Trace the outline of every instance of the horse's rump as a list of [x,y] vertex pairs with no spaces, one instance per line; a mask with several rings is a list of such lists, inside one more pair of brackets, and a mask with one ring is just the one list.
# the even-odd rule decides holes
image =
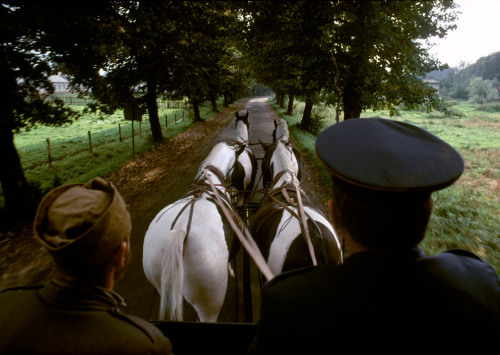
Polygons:
[[[287,187],[287,199],[279,188],[269,193],[274,197],[267,196],[262,199],[260,207],[252,218],[251,225],[251,232],[264,256],[273,270],[280,272],[303,266],[312,265],[312,259],[304,235],[300,220],[298,216],[298,205],[288,203],[292,200],[297,202],[296,189]],[[309,233],[318,264],[338,264],[341,260],[340,243],[336,243],[337,238],[333,229],[326,218],[321,212],[314,208],[305,194],[301,194],[306,215]]]

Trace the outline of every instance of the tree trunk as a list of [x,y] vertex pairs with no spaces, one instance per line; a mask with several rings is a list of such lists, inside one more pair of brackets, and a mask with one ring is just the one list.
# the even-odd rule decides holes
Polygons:
[[21,216],[31,217],[36,207],[31,191],[24,174],[17,150],[14,144],[14,134],[8,129],[2,129],[0,132],[0,150],[3,154],[0,154],[0,180],[5,200],[6,209],[10,216],[15,217]]
[[210,98],[211,103],[212,107],[212,111],[217,113],[219,112],[217,107],[216,98],[216,97],[211,95]]
[[362,94],[355,84],[351,84],[346,86],[346,88],[343,93],[344,118],[344,120],[354,118],[359,118],[361,114],[362,110],[362,106],[361,101]]
[[292,115],[293,113],[294,94],[289,94],[288,103],[287,115]]
[[153,141],[157,143],[163,142],[163,137],[160,123],[158,114],[157,99],[157,80],[155,74],[149,76],[147,83],[147,90],[146,101],[149,115],[149,119],[151,127]]
[[228,94],[226,91],[224,94],[224,107],[228,107],[229,105],[228,98]]
[[280,94],[279,104],[280,108],[284,109],[285,105],[284,103],[285,101],[285,94],[283,93]]
[[199,122],[197,121],[201,121],[200,111],[199,107],[199,103],[198,101],[194,101],[192,102],[193,106],[194,116],[194,121]]
[[311,125],[311,117],[312,109],[314,101],[310,98],[306,98],[305,102],[305,106],[302,119],[300,124],[301,128],[305,130],[310,131]]

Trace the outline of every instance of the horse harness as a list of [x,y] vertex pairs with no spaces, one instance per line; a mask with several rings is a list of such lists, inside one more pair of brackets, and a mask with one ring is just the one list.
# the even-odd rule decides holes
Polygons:
[[[300,217],[300,213],[304,213],[307,218],[314,226],[321,237],[322,233],[321,229],[317,222],[307,213],[305,212],[303,203],[299,204],[293,197],[290,197],[290,193],[300,194],[302,198],[308,200],[308,197],[302,189],[297,190],[297,188],[292,184],[288,183],[266,191],[266,196],[261,200],[261,204],[265,204],[272,200],[275,204],[289,212],[291,216],[295,217],[299,222],[302,235],[306,238],[305,228],[309,228],[304,223]],[[277,174],[271,186],[274,186],[284,174],[289,172],[285,170]],[[276,195],[280,194],[284,197],[286,204],[278,199]],[[296,207],[297,211],[292,210],[290,206]]]
[[[189,206],[189,212],[188,221],[186,229],[186,236],[189,235],[190,230],[194,211],[194,206],[197,201],[200,200],[203,194],[206,193],[211,197],[206,199],[214,203],[214,199],[213,197],[214,193],[211,188],[209,184],[204,180],[199,179],[193,183],[194,190],[191,191],[186,194],[183,199],[187,198],[192,197],[191,200],[184,205],[179,212],[172,223],[170,230],[174,229],[177,222],[180,217]],[[213,173],[218,177],[221,182],[220,186],[226,186],[226,180],[224,175],[221,170],[216,167],[212,165],[208,165],[205,169],[206,169]],[[224,194],[222,194],[223,200],[228,206],[232,211],[232,206],[231,202],[228,197]],[[156,221],[157,222],[168,210],[161,214]]]

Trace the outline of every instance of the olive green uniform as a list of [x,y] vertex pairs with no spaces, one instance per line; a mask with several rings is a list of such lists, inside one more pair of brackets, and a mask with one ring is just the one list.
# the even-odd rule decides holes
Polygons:
[[121,309],[124,304],[122,298],[112,291],[103,288],[69,284],[53,280],[43,287],[27,288],[16,288],[3,291],[0,295],[0,354],[28,353],[33,354],[172,354],[171,342],[155,326],[140,318],[123,313]]

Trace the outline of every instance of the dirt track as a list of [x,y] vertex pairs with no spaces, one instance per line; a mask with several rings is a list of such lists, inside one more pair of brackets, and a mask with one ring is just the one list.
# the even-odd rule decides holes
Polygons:
[[[278,117],[267,102],[267,98],[253,98],[231,108],[231,120],[226,119],[225,127],[214,127],[208,132],[196,132],[200,127],[179,137],[175,148],[161,147],[162,154],[176,155],[168,159],[159,155],[159,161],[153,165],[151,161],[141,161],[149,168],[140,174],[132,173],[130,177],[136,179],[138,184],[147,184],[142,186],[138,196],[130,196],[124,191],[126,200],[129,201],[133,219],[132,243],[134,256],[130,269],[115,289],[124,297],[128,305],[128,312],[149,319],[157,319],[159,296],[156,290],[147,281],[142,268],[142,246],[144,235],[152,219],[162,208],[178,199],[188,191],[200,164],[217,142],[224,141],[232,141],[234,137],[234,113],[236,109],[245,113],[248,109],[250,126],[249,137],[251,143],[258,143],[259,139],[264,142],[272,142],[273,120]],[[243,256],[239,255],[234,266],[237,274],[237,279],[230,279],[225,302],[219,318],[220,322],[242,322],[244,317],[243,302],[242,270]],[[258,276],[253,267],[251,273],[254,322],[258,311]],[[322,204],[315,191],[310,175],[306,172],[301,185],[317,204]],[[251,147],[257,157],[262,157],[264,153],[260,145],[252,145]],[[195,320],[195,315],[186,306],[185,320]],[[118,178],[114,175],[110,177],[120,189]],[[253,200],[258,201],[261,197],[257,194]],[[126,178],[127,174],[122,171],[121,176]],[[200,126],[209,125],[209,120]],[[160,167],[166,163],[170,167]],[[260,177],[260,170],[256,176]]]

